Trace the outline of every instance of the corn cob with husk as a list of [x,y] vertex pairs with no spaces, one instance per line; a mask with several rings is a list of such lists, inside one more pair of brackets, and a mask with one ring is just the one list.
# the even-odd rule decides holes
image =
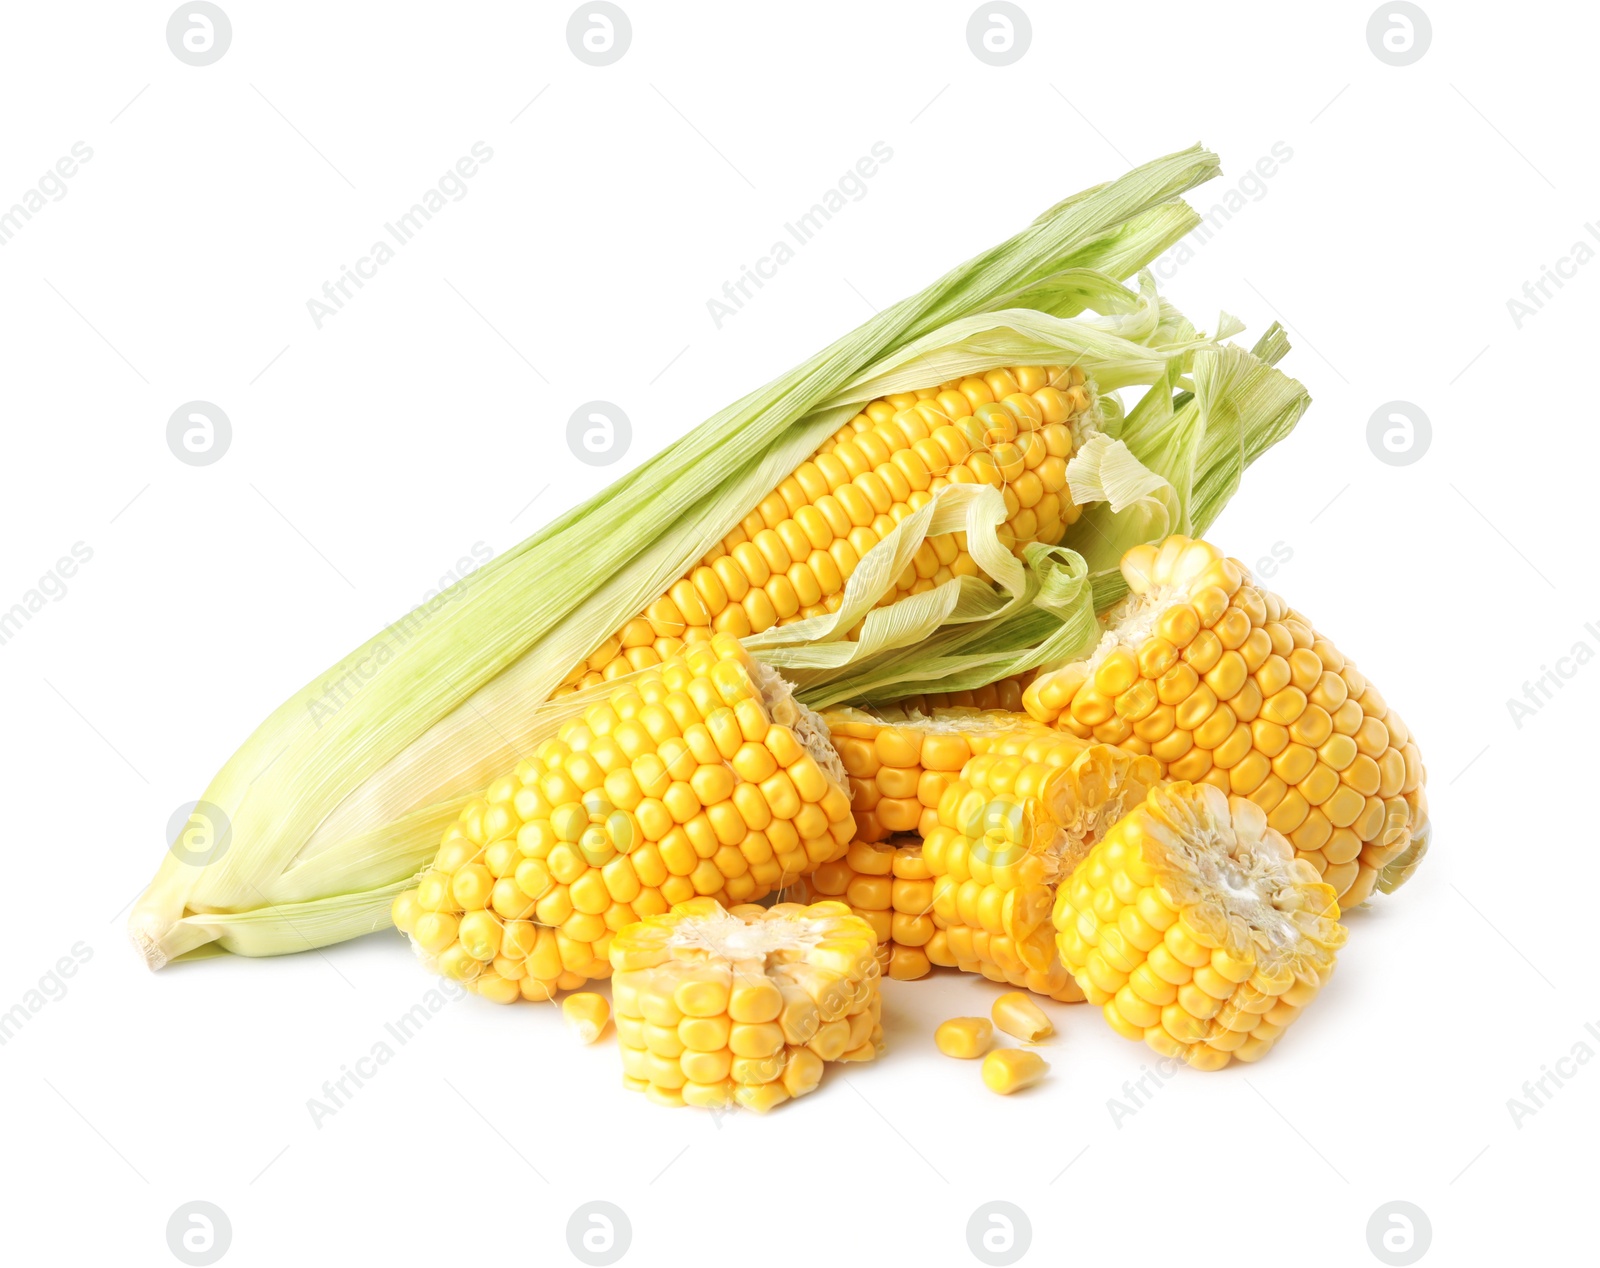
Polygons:
[[1423,855],[1428,837],[1425,770],[1409,730],[1365,676],[1305,618],[1253,581],[1247,569],[1205,542],[1174,534],[1159,545],[1142,545],[1128,551],[1120,565],[1131,594],[1104,617],[1104,637],[1092,654],[1039,677],[1024,694],[1032,716],[1085,739],[1091,738],[1155,757],[1165,778],[1212,784],[1224,792],[1247,797],[1267,811],[1269,826],[1286,836],[1348,909],[1366,899],[1385,872],[1402,879]]
[[[262,956],[329,944],[387,925],[392,898],[412,884],[468,801],[604,695],[580,693],[549,701],[565,674],[696,569],[773,491],[875,401],[890,402],[1016,366],[1079,367],[1108,434],[1089,438],[1074,460],[1119,452],[1118,388],[1156,383],[1163,399],[1189,381],[1204,395],[1208,340],[1157,298],[1147,276],[1136,295],[1119,284],[1193,227],[1196,217],[1177,195],[1216,172],[1215,157],[1197,149],[1160,160],[1057,205],[1026,230],[880,315],[794,371],[726,409],[614,485],[482,569],[443,604],[408,615],[296,694],[268,719],[213,780],[203,800],[230,847],[202,864],[173,852],[130,916],[130,930],[150,965],[223,951]],[[942,486],[859,559],[837,608],[752,637],[752,651],[796,681],[805,700],[825,699],[848,676],[882,677],[881,663],[956,627],[970,633],[1044,609],[1080,634],[1093,626],[1088,579],[1042,541],[1014,554],[1022,506],[984,481]],[[1200,462],[1225,471],[1280,437],[1284,417],[1243,410],[1215,416]],[[965,551],[992,583],[962,574],[879,607],[917,567],[924,544],[965,533]],[[788,673],[784,638],[820,654],[828,664]],[[1189,435],[1189,417],[1180,406],[1171,424],[1134,433]],[[1035,586],[1043,560],[1067,583]],[[1127,424],[1150,415],[1143,401]],[[1117,524],[1100,516],[1097,534]]]

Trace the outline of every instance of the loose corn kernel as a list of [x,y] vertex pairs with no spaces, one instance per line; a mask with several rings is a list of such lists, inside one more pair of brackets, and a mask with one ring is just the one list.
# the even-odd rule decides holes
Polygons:
[[610,1006],[604,997],[590,992],[576,992],[565,996],[561,1005],[563,1016],[568,1026],[583,1044],[590,1044],[596,1041],[604,1030],[610,1017]]
[[1035,1052],[1023,1049],[1002,1048],[990,1052],[984,1058],[981,1070],[983,1081],[989,1089],[1001,1095],[1007,1095],[1032,1086],[1043,1079],[1049,1068],[1048,1063]]
[[1136,748],[1159,760],[1162,778],[1207,784],[1254,801],[1349,909],[1377,889],[1392,890],[1413,872],[1427,847],[1429,832],[1423,761],[1407,727],[1351,662],[1278,596],[1258,586],[1244,566],[1205,542],[1176,535],[1126,552],[1121,567],[1131,593],[1102,619],[1114,648],[1040,676],[1024,691],[1024,706],[1033,717],[1073,734]]
[[993,1027],[988,1019],[973,1017],[961,1017],[948,1020],[940,1024],[935,1031],[935,1042],[941,1054],[960,1059],[973,1059],[983,1056],[993,1044]]
[[[429,964],[488,999],[541,1000],[612,973],[608,949],[619,930],[701,893],[727,903],[763,898],[784,882],[842,854],[856,833],[842,765],[820,736],[822,721],[796,703],[783,679],[745,654],[736,637],[719,633],[648,669],[570,722],[510,774],[494,781],[446,831],[430,870],[394,901],[393,913]],[[665,599],[681,611],[700,589]]]
[[994,1001],[991,1012],[994,1023],[999,1029],[1012,1036],[1031,1043],[1055,1034],[1053,1023],[1034,1000],[1020,991],[1012,991],[1003,994]]

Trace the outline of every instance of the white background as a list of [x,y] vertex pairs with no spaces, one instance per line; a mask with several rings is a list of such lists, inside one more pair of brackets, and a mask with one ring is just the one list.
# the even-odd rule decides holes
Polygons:
[[[1369,5],[1051,5],[1029,0],[1033,47],[1006,70],[981,64],[964,40],[971,3],[671,4],[630,0],[632,47],[610,68],[582,65],[567,48],[565,4],[345,5],[227,0],[233,45],[214,66],[185,66],[166,47],[163,3],[11,6],[0,59],[0,208],[83,141],[94,156],[0,252],[0,610],[19,600],[79,541],[94,557],[0,652],[8,876],[0,1012],[18,1002],[80,941],[93,956],[0,1050],[7,1260],[172,1265],[164,1228],[180,1203],[215,1202],[233,1226],[227,1264],[567,1263],[567,1218],[594,1198],[618,1204],[634,1230],[627,1262],[972,1262],[964,1230],[979,1203],[1003,1198],[1031,1217],[1029,1262],[1368,1263],[1367,1219],[1395,1198],[1426,1211],[1438,1264],[1545,1255],[1589,1232],[1600,1063],[1588,1064],[1519,1128],[1506,1102],[1600,1025],[1587,916],[1599,878],[1585,797],[1600,668],[1586,667],[1519,727],[1505,703],[1580,640],[1595,649],[1593,367],[1600,263],[1588,264],[1518,330],[1506,303],[1600,221],[1591,129],[1597,20],[1570,6],[1431,4],[1433,44],[1414,66],[1385,66],[1366,43]],[[1411,885],[1356,912],[1335,983],[1262,1065],[1180,1076],[1119,1125],[1106,1105],[1153,1055],[1117,1037],[1089,1008],[1057,1006],[1048,1084],[1006,1101],[931,1047],[937,1020],[986,1008],[994,988],[963,976],[885,988],[888,1053],[764,1119],[661,1110],[622,1090],[615,1046],[575,1048],[551,1008],[455,1002],[320,1127],[306,1106],[431,986],[396,934],[277,961],[220,960],[148,975],[124,941],[122,912],[156,867],[168,821],[274,705],[429,592],[477,542],[498,553],[707,415],[1078,189],[1200,139],[1222,155],[1226,175],[1190,197],[1206,208],[1281,141],[1293,157],[1163,289],[1204,327],[1225,307],[1257,333],[1281,317],[1297,345],[1285,365],[1316,398],[1297,433],[1257,465],[1211,536],[1244,561],[1291,549],[1273,584],[1360,663],[1418,735],[1429,765],[1436,845]],[[894,152],[867,189],[720,331],[705,304],[880,140]],[[455,201],[320,330],[305,304],[480,140],[494,153]],[[595,397],[619,403],[636,429],[623,468],[581,466],[563,447],[567,415]],[[184,466],[166,447],[167,416],[195,398],[227,411],[234,441],[215,466]],[[1380,464],[1365,441],[1371,412],[1401,398],[1431,417],[1432,448],[1410,467]]]

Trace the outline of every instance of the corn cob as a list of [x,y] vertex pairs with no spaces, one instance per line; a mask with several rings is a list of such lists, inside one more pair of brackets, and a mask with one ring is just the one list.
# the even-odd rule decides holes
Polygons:
[[713,898],[698,898],[623,929],[610,944],[616,1026],[622,1053],[625,1085],[662,1104],[719,1107],[734,1104],[761,1111],[816,1089],[827,1061],[872,1061],[882,1048],[880,974],[872,929],[840,903],[780,904],[769,909],[743,904],[725,911]]
[[916,831],[925,837],[937,824],[940,798],[974,753],[985,752],[1007,734],[1020,732],[1048,736],[1051,730],[1019,712],[940,709],[923,712],[913,703],[903,701],[871,712],[853,709],[832,710],[823,715],[848,776],[859,841],[882,841],[894,834]]
[[498,1002],[544,999],[610,973],[607,949],[621,928],[702,894],[732,903],[757,898],[843,852],[854,835],[843,773],[816,716],[794,702],[783,679],[747,656],[735,637],[720,634],[616,689],[467,806],[446,833],[431,868],[394,902],[393,920],[437,971]]
[[1060,954],[1085,994],[1118,1032],[1199,1069],[1219,1069],[1233,1059],[1258,1060],[1327,980],[1346,935],[1333,889],[1295,852],[1257,804],[1210,786],[1181,781],[1154,789],[1143,804],[1116,824],[1058,890],[1053,916]]
[[1137,804],[1158,778],[1155,761],[1106,745],[1023,728],[995,740],[986,751],[973,756],[941,796],[937,825],[925,836],[923,856],[934,878],[934,915],[946,936],[929,958],[1067,1002],[1081,1000],[1082,993],[1056,955],[1048,918],[1057,884],[1128,807]]
[[1244,566],[1205,542],[1174,535],[1161,544],[1136,546],[1123,556],[1121,568],[1131,593],[1102,619],[1107,631],[1092,656],[1036,678],[1023,697],[1029,714],[1062,730],[1157,757],[1165,778],[1201,782],[1252,799],[1332,888],[1346,910],[1367,898],[1387,866],[1414,868],[1426,838],[1427,810],[1422,759],[1408,729],[1356,667],[1278,596],[1257,586]]
[[1036,675],[1036,671],[1030,670],[971,689],[945,692],[936,692],[899,698],[895,702],[895,707],[910,713],[930,714],[936,710],[958,708],[1019,714],[1023,712],[1023,693]]
[[832,900],[842,902],[871,926],[878,940],[878,959],[885,975],[895,980],[915,980],[928,975],[932,966],[926,949],[938,933],[933,916],[933,881],[922,855],[922,840],[910,835],[879,842],[855,841],[843,857],[820,865],[815,871],[784,891],[784,898],[796,901]]
[[[1066,464],[1093,425],[1094,391],[1081,367],[1018,366],[872,401],[774,490],[700,562],[571,671],[557,692],[575,690],[651,665],[718,631],[743,636],[838,609],[846,582],[862,556],[947,483],[986,483],[1002,492],[1009,517],[997,536],[1013,551],[1035,541],[1055,542],[1080,513],[1066,491]],[[959,532],[927,538],[894,591],[883,596],[881,604],[931,589],[949,578],[980,572]]]

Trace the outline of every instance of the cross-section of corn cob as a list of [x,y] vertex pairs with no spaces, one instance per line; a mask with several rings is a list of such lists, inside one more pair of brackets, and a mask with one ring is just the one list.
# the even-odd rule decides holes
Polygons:
[[1154,760],[1107,745],[1023,727],[1002,735],[969,760],[941,796],[936,823],[924,839],[923,857],[933,877],[934,914],[945,938],[929,958],[1067,1002],[1082,999],[1080,991],[1057,956],[1048,917],[1058,883],[1126,810],[1140,802],[1159,775]]
[[1181,781],[1160,786],[1106,834],[1058,891],[1053,916],[1060,953],[1084,993],[1118,1032],[1200,1069],[1219,1069],[1233,1059],[1258,1060],[1326,982],[1346,933],[1334,894],[1250,800],[1227,796],[1213,786]]
[[744,904],[725,910],[712,898],[698,898],[624,928],[610,943],[616,1027],[622,1053],[625,1085],[662,1104],[716,1107],[738,1104],[761,1112],[816,1089],[827,1061],[871,1061],[882,1048],[880,973],[873,930],[841,903],[780,904],[768,909]]
[[[773,491],[699,563],[571,671],[560,690],[575,690],[656,663],[718,630],[740,636],[838,609],[846,582],[862,556],[947,483],[986,483],[1001,491],[1009,514],[998,539],[1014,551],[1034,541],[1055,542],[1080,513],[1066,490],[1066,463],[1094,428],[1095,393],[1081,366],[1019,366],[874,400]],[[980,570],[967,552],[964,532],[928,537],[886,602]]]
[[850,846],[843,858],[828,861],[784,891],[784,897],[797,901],[832,900],[842,902],[871,926],[878,940],[878,960],[886,976],[896,980],[914,980],[925,976],[931,969],[928,948],[939,934],[933,915],[933,880],[922,854],[922,840],[915,836],[898,836],[886,841],[857,841]]
[[607,950],[618,929],[700,895],[736,903],[764,896],[787,880],[843,853],[855,834],[843,773],[819,717],[796,703],[782,678],[749,657],[732,635],[717,635],[614,691],[469,804],[446,833],[432,865],[394,904],[394,921],[435,969],[493,1000],[541,999],[610,973]]
[[1332,888],[1346,909],[1366,899],[1388,868],[1391,888],[1413,870],[1428,840],[1423,761],[1406,725],[1349,659],[1276,595],[1256,585],[1243,565],[1205,542],[1174,536],[1129,550],[1120,565],[1132,593],[1104,617],[1105,633],[1092,656],[1036,678],[1023,697],[1030,714],[1065,731],[1155,756],[1166,778],[1206,783],[1254,801]]

